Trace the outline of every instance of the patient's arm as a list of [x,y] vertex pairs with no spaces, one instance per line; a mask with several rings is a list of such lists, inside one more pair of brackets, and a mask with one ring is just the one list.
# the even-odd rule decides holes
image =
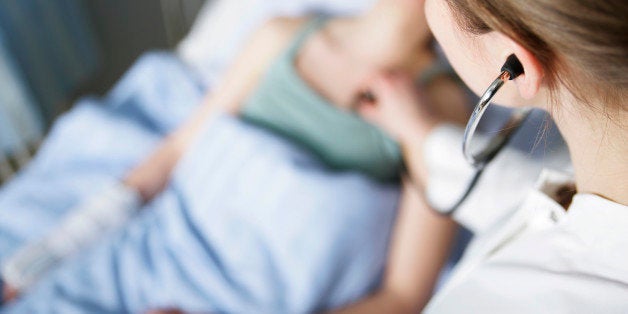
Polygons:
[[381,289],[368,298],[352,306],[339,310],[336,314],[367,313],[418,313],[426,305],[430,298],[441,268],[446,261],[458,226],[450,218],[442,216],[430,209],[417,189],[410,183],[404,182],[403,197],[393,236],[384,279]]
[[286,45],[305,19],[297,19],[277,18],[268,22],[255,33],[248,44],[228,71],[223,81],[205,100],[188,121],[183,124],[180,128],[165,138],[155,151],[129,173],[124,180],[125,184],[138,190],[144,201],[149,201],[163,190],[170,178],[171,173],[176,164],[205,123],[217,112],[223,112],[237,114],[242,103],[255,87],[271,61],[275,58]]

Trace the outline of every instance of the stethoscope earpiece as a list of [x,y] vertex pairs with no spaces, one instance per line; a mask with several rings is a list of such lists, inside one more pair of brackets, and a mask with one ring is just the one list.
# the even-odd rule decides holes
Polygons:
[[511,54],[507,59],[501,69],[501,73],[506,72],[509,74],[509,80],[512,80],[524,73],[524,70],[523,66],[515,54]]

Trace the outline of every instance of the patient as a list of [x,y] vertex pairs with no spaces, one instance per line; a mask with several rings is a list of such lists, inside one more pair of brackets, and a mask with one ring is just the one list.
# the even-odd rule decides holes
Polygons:
[[[402,1],[382,0],[363,16],[352,18],[340,18],[328,20],[324,17],[280,18],[269,22],[256,32],[217,89],[209,95],[191,121],[169,137],[155,154],[129,174],[125,182],[140,191],[144,200],[150,200],[161,191],[168,181],[170,172],[203,125],[214,115],[222,113],[237,115],[254,124],[263,126],[304,146],[335,169],[361,171],[379,180],[398,179],[401,165],[401,155],[393,135],[385,134],[375,127],[359,119],[353,111],[359,111],[362,103],[369,101],[369,94],[365,88],[369,80],[382,72],[395,71],[416,77],[432,64],[434,57],[430,49],[431,37],[423,18],[417,18],[422,10],[420,1],[406,0]],[[433,107],[450,113],[449,118],[462,122],[465,118],[461,90],[447,86],[451,81],[439,81],[430,90],[439,103]],[[450,92],[443,98],[443,88]]]
[[[129,173],[124,180],[125,185],[138,191],[144,203],[151,203],[160,196],[171,182],[173,171],[194,146],[203,130],[226,114],[236,116],[248,124],[265,129],[290,141],[318,159],[330,170],[340,172],[357,172],[385,185],[399,181],[403,167],[401,149],[397,143],[396,134],[387,134],[361,119],[356,113],[369,114],[367,109],[372,97],[366,89],[371,78],[385,72],[400,72],[409,77],[416,77],[433,63],[434,57],[430,49],[430,36],[422,14],[423,6],[421,1],[405,0],[381,0],[369,11],[361,17],[328,19],[324,17],[284,18],[272,20],[256,32],[219,87],[208,96],[196,114],[178,130],[168,136],[154,153]],[[421,109],[437,111],[441,108],[460,108],[451,115],[453,120],[464,121],[463,95],[448,79],[431,83],[425,96],[431,99],[433,106]],[[402,199],[400,216],[396,224],[396,232],[407,233],[424,225],[435,226],[438,218],[425,209],[416,211],[417,201],[412,188],[406,186]],[[424,277],[437,272],[430,269],[439,265],[427,265],[410,271],[404,267],[388,270],[387,277],[404,276],[423,277],[412,296],[390,294],[391,299],[411,303],[411,308],[420,308],[422,300],[428,299],[435,278]],[[435,260],[444,260],[447,250],[433,248],[438,245],[421,238],[412,243],[392,243],[389,259],[393,261],[408,253],[403,248],[413,246],[412,252],[430,252],[438,256]],[[221,265],[219,256],[205,261],[227,269],[232,265]],[[448,98],[439,98],[433,95],[442,95],[442,89],[449,91]],[[113,309],[138,310],[121,304]],[[210,310],[222,310],[219,304]],[[269,263],[277,263],[271,255]],[[309,311],[318,308],[302,308]],[[257,289],[269,288],[262,285]]]

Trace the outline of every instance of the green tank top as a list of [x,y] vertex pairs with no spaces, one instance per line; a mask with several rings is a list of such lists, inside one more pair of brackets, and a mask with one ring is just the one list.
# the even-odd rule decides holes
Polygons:
[[342,171],[346,170],[359,171],[381,181],[395,180],[399,178],[402,161],[400,147],[395,141],[378,128],[362,119],[357,115],[334,106],[311,88],[299,75],[295,67],[295,59],[301,47],[308,37],[323,26],[327,19],[323,17],[318,17],[307,23],[284,52],[272,63],[263,77],[258,87],[242,106],[241,118],[248,122],[270,130],[302,146],[320,158],[330,168]]

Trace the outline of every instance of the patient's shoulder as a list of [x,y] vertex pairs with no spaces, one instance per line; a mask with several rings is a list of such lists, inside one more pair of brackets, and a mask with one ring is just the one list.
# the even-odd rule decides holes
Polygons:
[[270,19],[263,24],[256,35],[262,37],[266,40],[278,44],[284,45],[294,37],[298,31],[311,17],[304,16],[302,17],[277,17]]
[[297,31],[301,27],[308,21],[313,17],[309,16],[301,16],[299,17],[275,17],[270,19],[265,22],[263,27],[275,32],[286,32],[288,33]]

